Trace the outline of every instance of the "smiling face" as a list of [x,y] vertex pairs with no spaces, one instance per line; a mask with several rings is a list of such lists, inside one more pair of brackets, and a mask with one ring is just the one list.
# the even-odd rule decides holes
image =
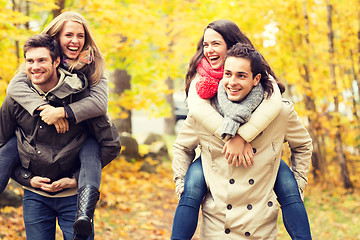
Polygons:
[[225,41],[221,35],[217,32],[211,28],[207,28],[204,34],[203,47],[204,54],[206,58],[210,64],[213,69],[218,69],[222,67],[224,63],[224,58],[226,54],[227,50],[227,46]]
[[60,62],[60,58],[58,58],[53,62],[48,49],[44,47],[37,47],[35,48],[31,48],[26,52],[25,61],[25,66],[26,72],[28,76],[33,84],[39,86],[40,89],[46,92],[55,87],[58,81],[57,72],[57,67]]
[[228,99],[234,102],[239,102],[243,100],[253,88],[254,86],[258,85],[261,78],[261,74],[257,74],[254,79],[251,69],[250,61],[248,59],[237,57],[228,57],[225,62],[224,67],[223,85],[228,96]]
[[59,35],[59,42],[61,46],[63,53],[67,58],[72,59],[76,59],[79,55],[85,43],[85,31],[83,25],[77,22],[71,21],[66,21]]

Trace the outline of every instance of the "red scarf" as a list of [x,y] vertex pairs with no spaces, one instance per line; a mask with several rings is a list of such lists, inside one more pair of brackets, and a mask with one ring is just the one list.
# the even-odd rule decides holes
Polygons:
[[197,71],[200,76],[200,80],[196,83],[196,89],[199,96],[204,99],[209,99],[215,96],[217,92],[218,86],[219,81],[223,78],[223,67],[222,67],[218,69],[213,69],[210,64],[205,57],[201,59],[197,67]]

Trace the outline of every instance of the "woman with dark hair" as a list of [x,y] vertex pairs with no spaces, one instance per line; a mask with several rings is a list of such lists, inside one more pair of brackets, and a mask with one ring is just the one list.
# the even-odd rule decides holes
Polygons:
[[[223,65],[227,50],[237,43],[245,43],[253,47],[252,43],[241,31],[236,24],[228,20],[219,20],[211,23],[205,28],[204,33],[197,46],[197,50],[190,62],[188,71],[186,75],[186,92],[188,99],[189,115],[201,124],[210,132],[225,142],[223,152],[228,162],[234,166],[251,166],[253,162],[253,156],[252,149],[249,143],[257,137],[272,121],[279,113],[281,106],[281,93],[285,91],[284,86],[278,80],[267,62],[261,55],[262,65],[272,80],[273,88],[264,98],[263,102],[255,109],[247,109],[251,116],[245,117],[242,125],[230,125],[210,104],[210,99],[216,95],[218,84],[223,76]],[[174,217],[172,239],[191,239],[196,229],[198,218],[199,209],[204,197],[208,191],[203,172],[201,158],[196,159],[190,166],[187,162],[178,162],[174,157],[174,179],[176,186],[176,191],[181,197]],[[294,239],[312,239],[307,215],[302,199],[302,193],[307,183],[308,166],[300,162],[292,162],[292,171],[282,159],[281,161],[274,189],[282,208],[284,223],[289,235]],[[230,129],[233,134],[236,127],[235,135],[229,135],[226,131]]]

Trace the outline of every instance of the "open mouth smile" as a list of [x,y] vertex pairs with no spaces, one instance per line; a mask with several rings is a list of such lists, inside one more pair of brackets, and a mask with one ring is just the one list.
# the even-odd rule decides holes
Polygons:
[[70,47],[70,45],[67,49],[72,52],[74,52],[78,51],[79,47]]
[[209,59],[211,62],[217,62],[215,61],[219,60],[220,57],[218,56],[210,56]]
[[32,74],[35,78],[39,78],[43,73],[44,72],[33,72]]

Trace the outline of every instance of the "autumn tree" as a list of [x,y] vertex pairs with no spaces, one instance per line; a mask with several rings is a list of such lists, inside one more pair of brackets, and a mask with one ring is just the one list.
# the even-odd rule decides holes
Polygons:
[[[110,80],[112,91],[110,95],[109,112],[113,118],[126,119],[126,131],[131,131],[131,111],[144,109],[153,117],[164,117],[169,119],[167,129],[172,133],[173,118],[171,97],[174,90],[184,90],[184,80],[189,61],[193,54],[207,24],[218,19],[230,19],[236,23],[269,62],[277,76],[288,87],[283,97],[290,98],[295,104],[295,108],[307,126],[313,140],[314,150],[312,160],[312,172],[317,182],[328,183],[340,175],[345,187],[350,186],[356,176],[350,175],[355,158],[359,158],[360,134],[360,104],[360,0],[343,1],[339,0],[268,0],[236,1],[214,0],[176,0],[172,1],[158,0],[149,1],[137,0],[104,0],[100,2],[85,0],[0,0],[0,51],[4,57],[0,59],[0,88],[3,98],[6,87],[22,60],[21,47],[25,39],[35,33],[39,33],[60,11],[73,10],[84,15],[91,25],[91,29],[106,61],[106,74]],[[341,166],[339,172],[334,171],[335,166]]]
[[349,173],[347,166],[347,162],[344,153],[343,149],[342,132],[342,128],[340,120],[339,103],[339,97],[340,93],[338,90],[338,84],[336,80],[335,69],[336,68],[334,60],[335,58],[334,35],[333,20],[333,6],[328,0],[326,1],[327,13],[327,22],[328,28],[329,34],[328,32],[329,52],[329,60],[330,75],[332,86],[332,92],[334,92],[334,114],[335,136],[335,150],[337,155],[337,159],[339,163],[341,172],[341,178],[343,182],[345,188],[354,188],[350,180]]

